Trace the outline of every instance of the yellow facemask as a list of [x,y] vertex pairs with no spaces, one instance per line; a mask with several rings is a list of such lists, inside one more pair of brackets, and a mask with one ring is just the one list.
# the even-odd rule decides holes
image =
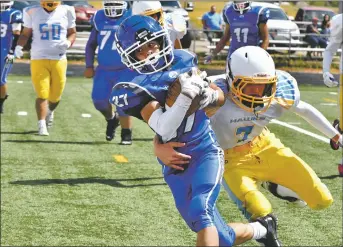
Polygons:
[[42,7],[48,11],[50,12],[55,10],[61,3],[61,1],[55,1],[43,0],[40,2]]
[[164,27],[164,13],[161,7],[160,9],[156,10],[148,10],[143,13],[143,15],[147,16],[151,16],[155,14],[159,14],[159,18],[158,21],[162,27],[163,25]]
[[[232,82],[230,89],[230,95],[231,99],[241,108],[249,112],[253,112],[257,114],[265,112],[269,107],[271,103],[274,98],[276,90],[277,76],[267,78],[263,77],[248,77],[236,76]],[[265,85],[264,93],[261,97],[253,96],[243,93],[244,89],[248,85]]]

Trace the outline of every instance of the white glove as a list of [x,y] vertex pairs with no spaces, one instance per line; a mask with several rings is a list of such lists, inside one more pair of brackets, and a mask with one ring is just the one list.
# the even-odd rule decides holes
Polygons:
[[339,83],[338,83],[330,72],[324,72],[323,76],[324,84],[328,87],[337,87]]
[[15,56],[14,55],[13,51],[10,51],[6,57],[5,58],[5,63],[13,63],[14,61]]
[[204,58],[204,63],[205,65],[210,64],[212,63],[213,55],[209,55]]
[[208,82],[205,81],[199,76],[197,68],[192,68],[191,72],[191,76],[189,73],[180,74],[179,79],[181,86],[181,93],[192,99],[194,99],[197,95],[201,95],[203,91],[207,86],[208,88]]
[[65,53],[67,49],[71,46],[71,42],[69,40],[65,40],[63,41],[59,42],[61,43],[56,44],[56,47],[63,53]]
[[23,55],[23,50],[22,52],[23,47],[19,45],[18,44],[15,48],[14,55],[16,58],[21,58]]
[[218,91],[213,89],[209,87],[208,87],[204,89],[202,95],[202,100],[200,101],[200,105],[199,109],[202,109],[208,106],[209,105],[214,103],[218,101],[219,97],[219,93]]

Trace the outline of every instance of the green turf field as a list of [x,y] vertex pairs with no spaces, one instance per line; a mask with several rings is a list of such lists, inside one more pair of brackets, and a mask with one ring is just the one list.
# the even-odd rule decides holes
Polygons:
[[[56,112],[54,125],[48,137],[36,136],[37,125],[34,107],[34,93],[29,77],[10,76],[8,85],[10,96],[5,103],[5,114],[1,116],[1,246],[160,246],[187,246],[195,244],[195,234],[188,229],[175,209],[172,197],[161,176],[161,168],[152,154],[152,143],[153,133],[143,122],[135,121],[133,146],[118,146],[120,131],[113,142],[106,142],[104,132],[106,125],[101,115],[94,109],[90,97],[92,81],[81,78],[69,78],[60,106]],[[307,208],[298,209],[268,194],[279,220],[279,236],[285,246],[342,246],[342,178],[337,177],[337,164],[341,153],[332,151],[328,144],[308,136],[272,123],[269,127],[295,152],[311,165],[332,192],[335,202],[329,209],[321,211],[313,211]],[[337,103],[337,95],[329,94],[337,90],[323,87],[301,86],[302,99],[314,105],[331,121],[338,115],[337,106],[320,105],[322,103]],[[222,191],[217,205],[227,221],[240,221],[244,220],[235,206]],[[315,133],[320,134],[301,119],[290,113],[279,119]],[[123,155],[128,159],[128,163],[116,163],[113,155]],[[26,111],[28,116],[17,116],[18,111]],[[80,114],[91,114],[91,118],[83,118]],[[257,242],[250,242],[245,246],[254,246]]]

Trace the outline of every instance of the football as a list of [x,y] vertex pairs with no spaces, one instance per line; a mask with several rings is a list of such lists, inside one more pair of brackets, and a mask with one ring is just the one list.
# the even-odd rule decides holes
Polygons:
[[[166,101],[167,106],[171,107],[174,103],[181,92],[181,85],[178,78],[177,78],[169,87],[168,89]],[[186,118],[187,117],[191,115],[196,111],[198,110],[200,106],[201,96],[197,95],[193,100],[186,114]]]

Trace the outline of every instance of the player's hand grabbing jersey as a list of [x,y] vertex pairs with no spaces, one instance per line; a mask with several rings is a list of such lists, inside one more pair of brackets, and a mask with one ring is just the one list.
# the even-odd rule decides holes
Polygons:
[[31,60],[45,59],[58,60],[66,58],[66,48],[61,47],[62,43],[67,40],[67,30],[76,26],[75,22],[76,18],[74,7],[65,5],[59,5],[55,10],[49,13],[44,10],[41,6],[33,6],[24,9],[23,18],[24,16],[24,26],[33,30],[33,40],[31,48]]

